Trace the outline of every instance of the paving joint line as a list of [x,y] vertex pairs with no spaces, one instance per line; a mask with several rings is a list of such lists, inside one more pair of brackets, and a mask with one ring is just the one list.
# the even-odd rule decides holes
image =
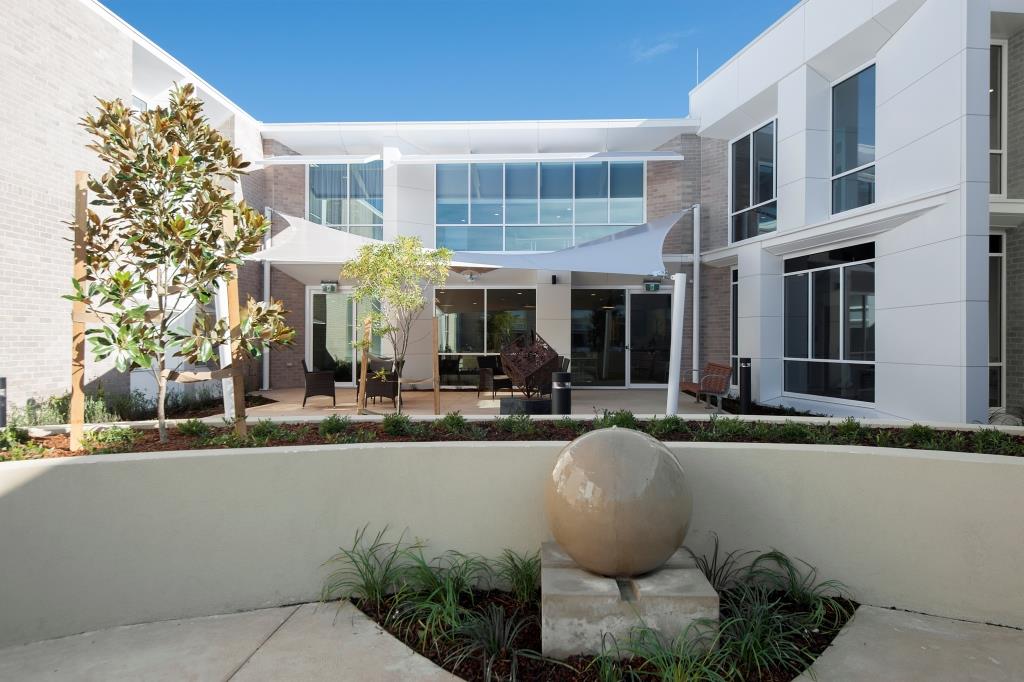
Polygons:
[[295,606],[292,612],[275,627],[257,646],[225,679],[225,682],[230,682],[262,647],[293,617],[296,612],[303,606],[301,604]]

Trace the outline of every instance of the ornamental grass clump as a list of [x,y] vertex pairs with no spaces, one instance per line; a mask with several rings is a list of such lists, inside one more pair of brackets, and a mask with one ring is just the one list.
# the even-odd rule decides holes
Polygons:
[[494,574],[503,586],[508,588],[510,592],[520,604],[525,604],[537,598],[540,589],[541,563],[539,551],[531,554],[521,554],[506,548],[494,563]]
[[[167,442],[166,415],[167,385],[185,363],[196,364],[215,359],[218,346],[231,343],[239,353],[255,357],[269,344],[289,344],[296,333],[285,324],[285,310],[280,302],[258,302],[250,298],[241,315],[238,335],[232,340],[226,319],[216,319],[207,311],[217,287],[235,275],[233,269],[260,248],[269,224],[262,214],[234,200],[232,187],[248,165],[232,145],[202,114],[202,105],[191,83],[173,89],[167,106],[136,112],[119,100],[100,100],[97,113],[86,116],[81,123],[94,140],[89,146],[108,167],[101,176],[87,179],[93,208],[87,211],[84,234],[85,282],[73,281],[74,293],[65,298],[82,303],[99,320],[85,332],[95,359],[111,358],[120,372],[137,367],[151,372],[157,385],[156,410],[161,442]],[[234,215],[233,228],[228,228],[225,213]],[[184,323],[191,312],[191,325]]]
[[602,414],[594,419],[593,428],[597,429],[614,427],[625,428],[641,431],[643,430],[639,421],[631,411],[625,410],[610,411],[606,409]]

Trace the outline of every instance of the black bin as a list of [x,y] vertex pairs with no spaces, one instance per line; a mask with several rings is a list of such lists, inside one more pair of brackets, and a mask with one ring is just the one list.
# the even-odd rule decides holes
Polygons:
[[552,400],[551,409],[551,414],[558,415],[567,415],[571,414],[571,372],[554,372],[552,375],[552,385],[551,396]]

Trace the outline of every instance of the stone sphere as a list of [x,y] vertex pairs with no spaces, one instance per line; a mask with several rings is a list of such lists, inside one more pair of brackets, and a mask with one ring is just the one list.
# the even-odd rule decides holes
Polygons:
[[570,443],[561,451],[547,484],[546,510],[553,537],[578,565],[594,573],[614,577],[627,577],[648,573],[662,566],[683,543],[692,513],[692,496],[682,468],[669,449],[661,442],[641,432],[620,428],[608,428],[589,432]]

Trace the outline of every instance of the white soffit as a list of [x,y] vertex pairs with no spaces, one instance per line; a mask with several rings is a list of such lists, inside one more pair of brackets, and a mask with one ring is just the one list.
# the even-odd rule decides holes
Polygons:
[[604,152],[586,153],[580,152],[564,153],[516,153],[494,154],[459,154],[437,155],[403,155],[398,162],[403,165],[449,163],[488,162],[572,161],[574,160],[587,161],[684,161],[684,156],[676,152],[652,151],[654,152]]

